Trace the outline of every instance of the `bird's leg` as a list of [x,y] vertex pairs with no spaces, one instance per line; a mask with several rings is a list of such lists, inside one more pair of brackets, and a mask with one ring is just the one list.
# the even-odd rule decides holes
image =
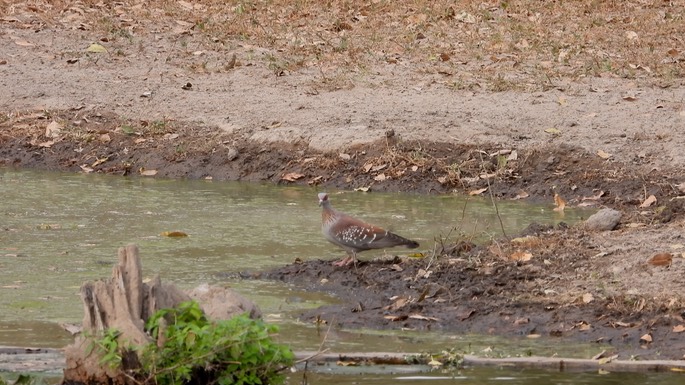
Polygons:
[[346,266],[350,264],[351,263],[356,263],[356,257],[355,253],[353,253],[347,252],[347,256],[341,260],[333,263],[334,266]]

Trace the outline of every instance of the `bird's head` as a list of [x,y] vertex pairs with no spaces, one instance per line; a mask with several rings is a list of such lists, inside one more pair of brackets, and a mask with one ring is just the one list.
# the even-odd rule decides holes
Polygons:
[[318,194],[319,202],[319,206],[321,206],[326,202],[328,202],[328,194],[326,193],[320,193]]

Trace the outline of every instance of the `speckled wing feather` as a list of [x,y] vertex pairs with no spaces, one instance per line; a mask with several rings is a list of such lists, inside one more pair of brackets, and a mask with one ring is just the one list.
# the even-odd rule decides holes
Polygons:
[[410,248],[414,248],[420,246],[415,242],[393,233],[344,214],[338,213],[338,217],[335,223],[329,228],[330,234],[341,247],[353,249],[357,251],[388,248],[399,246],[406,246]]

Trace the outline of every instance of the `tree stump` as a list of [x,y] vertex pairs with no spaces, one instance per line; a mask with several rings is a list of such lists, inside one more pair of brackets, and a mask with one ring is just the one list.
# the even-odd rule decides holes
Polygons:
[[81,335],[77,337],[74,343],[65,349],[66,361],[66,368],[64,372],[64,383],[101,384],[124,384],[135,383],[126,374],[127,370],[134,369],[138,362],[135,351],[123,358],[122,367],[114,369],[100,363],[100,356],[93,343],[109,329],[116,329],[120,334],[118,339],[121,343],[142,346],[152,342],[143,329],[148,318],[159,309],[176,307],[179,303],[190,300],[189,296],[172,284],[163,284],[157,275],[150,283],[144,283],[142,279],[141,259],[136,245],[129,245],[118,249],[118,264],[114,266],[111,279],[85,282],[81,288],[81,297],[84,307],[83,329]]

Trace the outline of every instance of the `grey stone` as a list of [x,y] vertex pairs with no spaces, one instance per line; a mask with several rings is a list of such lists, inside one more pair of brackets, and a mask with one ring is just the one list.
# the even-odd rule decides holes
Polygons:
[[203,284],[188,293],[190,297],[198,302],[209,319],[214,320],[226,320],[243,313],[248,313],[250,317],[254,319],[261,318],[262,313],[255,303],[229,288]]
[[621,212],[613,209],[608,208],[604,208],[591,216],[585,221],[585,229],[593,231],[606,231],[613,230],[618,224],[621,218],[622,214]]
[[235,160],[239,155],[239,154],[238,150],[234,147],[229,147],[227,157],[228,160],[231,161]]

